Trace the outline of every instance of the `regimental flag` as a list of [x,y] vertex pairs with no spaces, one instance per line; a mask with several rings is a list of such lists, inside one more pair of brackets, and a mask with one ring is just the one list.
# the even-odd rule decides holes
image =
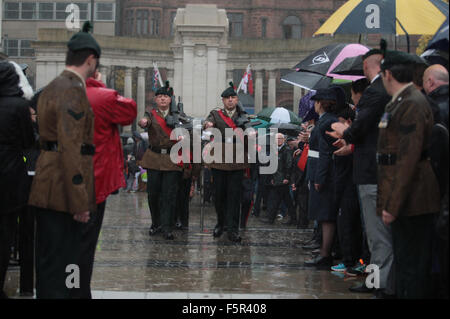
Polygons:
[[157,91],[159,87],[163,87],[164,86],[163,83],[162,78],[156,63],[153,63],[153,67],[152,86],[152,91],[156,92]]
[[246,71],[244,74],[237,91],[238,94],[240,89],[241,90],[246,94],[248,94],[253,95],[254,91],[253,86],[253,82],[251,70],[250,65],[250,63],[247,67]]

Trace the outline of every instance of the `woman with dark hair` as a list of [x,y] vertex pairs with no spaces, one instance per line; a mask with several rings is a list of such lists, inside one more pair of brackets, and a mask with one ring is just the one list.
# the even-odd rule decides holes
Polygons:
[[311,133],[309,141],[309,147],[306,178],[309,182],[309,199],[308,216],[310,220],[315,220],[322,225],[322,242],[319,255],[313,259],[305,262],[305,266],[312,266],[322,269],[329,269],[332,265],[332,260],[331,251],[335,235],[337,211],[335,207],[334,168],[332,156],[336,149],[333,145],[335,139],[325,133],[331,129],[331,124],[338,121],[337,117],[333,114],[337,109],[339,97],[337,89],[331,88],[318,90],[317,92],[311,99],[315,101],[314,107],[317,114],[319,114],[319,119]]

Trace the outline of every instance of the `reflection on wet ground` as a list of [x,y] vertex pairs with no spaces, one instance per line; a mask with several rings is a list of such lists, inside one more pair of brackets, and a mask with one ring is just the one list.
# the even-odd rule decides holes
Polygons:
[[[261,223],[257,217],[250,216],[247,228],[241,231],[242,243],[237,245],[229,241],[225,235],[218,239],[213,238],[212,231],[216,223],[215,209],[209,204],[202,206],[198,195],[192,200],[190,208],[189,230],[175,230],[175,241],[166,241],[160,234],[150,238],[148,231],[151,224],[146,193],[129,193],[121,192],[117,195],[109,197],[102,229],[97,248],[92,282],[93,298],[160,298],[164,299],[179,298],[315,298],[368,298],[372,295],[350,293],[348,287],[361,283],[363,278],[348,277],[328,271],[321,271],[303,267],[303,262],[311,257],[310,253],[302,250],[301,244],[312,236],[312,229],[303,230],[277,223],[269,227]],[[9,268],[5,290],[10,297],[18,297],[19,272],[18,268]],[[199,217],[204,216],[203,226]]]

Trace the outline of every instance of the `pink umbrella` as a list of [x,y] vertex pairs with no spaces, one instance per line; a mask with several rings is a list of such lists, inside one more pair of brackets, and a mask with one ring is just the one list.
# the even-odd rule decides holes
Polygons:
[[363,78],[363,76],[343,75],[330,73],[330,72],[346,58],[362,55],[369,51],[369,48],[363,45],[354,43],[355,44],[340,43],[336,44],[332,44],[317,50],[299,63],[294,67],[299,71],[306,71],[328,76],[339,79],[354,81]]

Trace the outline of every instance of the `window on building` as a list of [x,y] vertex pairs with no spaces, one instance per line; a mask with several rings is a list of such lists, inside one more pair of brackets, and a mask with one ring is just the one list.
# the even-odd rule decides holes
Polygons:
[[262,18],[261,21],[261,36],[262,38],[266,38],[267,34],[267,25],[268,19],[266,18]]
[[33,57],[34,55],[34,50],[31,46],[31,40],[11,39],[9,39],[5,41],[5,51],[8,56],[13,57]]
[[149,14],[148,10],[137,10],[136,13],[136,34],[139,35],[147,35],[148,33],[148,20]]
[[299,18],[295,16],[287,16],[289,17],[285,18],[282,24],[283,30],[283,34],[285,39],[300,39],[301,37],[301,23]]
[[20,40],[20,56],[23,57],[33,57],[34,55],[34,50],[31,46],[31,41],[29,40]]
[[19,56],[19,40],[11,39],[9,39],[5,41],[5,50],[7,55],[11,57],[15,57]]
[[175,11],[171,12],[170,17],[171,21],[170,30],[170,35],[173,36],[175,32],[174,22],[176,15],[176,13],[178,12]]
[[127,35],[131,35],[133,34],[134,20],[134,11],[132,10],[127,10],[126,13],[126,25],[125,34]]
[[49,2],[46,3],[42,2],[44,3],[39,3],[39,7],[38,16],[39,19],[49,20],[53,20],[54,4],[55,3]]
[[242,37],[243,33],[243,14],[241,13],[228,13],[227,15],[229,22],[229,36],[232,37]]
[[160,11],[157,11],[155,10],[151,12],[150,30],[150,34],[153,35],[159,35],[160,21]]
[[96,20],[107,21],[113,21],[114,19],[114,7],[113,3],[96,3],[96,13],[95,18]]
[[21,14],[21,19],[29,20],[36,19],[36,3],[27,3],[23,2],[25,3],[21,3],[22,7]]
[[90,20],[90,13],[89,9],[90,5],[89,3],[74,3],[79,6],[80,12],[80,20],[83,21]]
[[19,7],[19,3],[15,2],[5,2],[4,5],[4,18],[7,19],[19,19],[19,14],[20,12]]
[[65,11],[68,4],[66,3],[56,3],[56,9],[55,14],[56,20],[65,20],[67,16],[67,14]]

